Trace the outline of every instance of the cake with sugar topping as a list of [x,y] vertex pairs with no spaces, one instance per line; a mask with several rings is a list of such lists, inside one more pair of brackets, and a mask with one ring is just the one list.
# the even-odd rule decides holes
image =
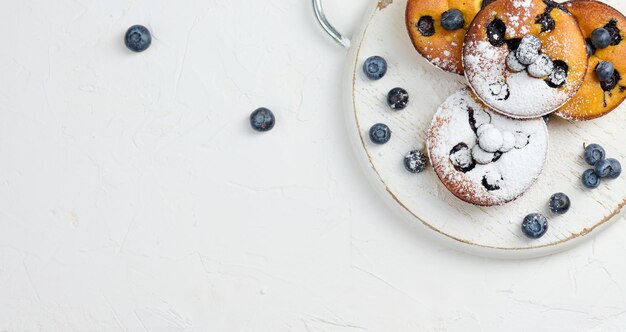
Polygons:
[[519,197],[530,188],[542,171],[547,156],[548,146],[548,134],[547,127],[543,119],[518,120],[503,116],[492,111],[480,102],[470,90],[466,88],[452,95],[440,106],[432,121],[427,137],[427,143],[430,160],[438,177],[448,190],[457,197],[466,202],[482,206],[502,205]]
[[587,56],[586,43],[575,19],[563,5],[549,0],[498,0],[488,5],[478,13],[468,29],[463,50],[463,64],[467,81],[480,100],[499,113],[515,118],[535,118],[552,112],[567,102],[579,89],[584,79],[587,69]]

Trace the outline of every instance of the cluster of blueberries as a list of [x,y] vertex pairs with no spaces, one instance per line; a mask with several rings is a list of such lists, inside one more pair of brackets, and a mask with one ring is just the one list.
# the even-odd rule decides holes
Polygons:
[[582,179],[582,184],[586,187],[592,189],[597,188],[601,183],[603,179],[617,179],[621,174],[622,168],[620,162],[612,158],[606,158],[606,153],[603,147],[597,144],[591,144],[584,149],[584,158],[587,163],[594,167],[583,172]]
[[[372,80],[379,80],[386,74],[388,65],[385,59],[379,56],[374,56],[367,58],[363,65],[363,70],[366,77]],[[404,159],[404,165],[407,170],[412,173],[420,173],[425,170],[427,163],[426,156],[422,151],[414,150],[408,153]],[[398,87],[390,90],[387,96],[387,102],[390,108],[396,111],[404,110],[407,106],[409,101],[409,93],[404,89]],[[378,123],[370,127],[369,136],[372,142],[379,145],[386,144],[391,138],[392,131],[386,124]]]
[[[584,158],[587,163],[594,167],[585,171],[582,176],[582,184],[588,188],[597,188],[603,179],[617,179],[621,174],[621,163],[615,159],[606,158],[606,153],[603,147],[597,144],[591,144],[585,147],[584,154]],[[542,237],[546,232],[548,228],[548,221],[546,217],[538,213],[534,213],[527,216],[522,223],[522,230],[524,234],[530,238],[535,239]],[[551,197],[549,205],[552,212],[556,214],[564,214],[569,210],[571,203],[569,197],[562,193],[557,193]]]
[[541,52],[542,42],[538,37],[529,34],[525,36],[520,40],[519,45],[516,49],[510,52],[506,60],[507,66],[512,72],[520,72],[526,70],[531,77],[542,78],[549,76],[548,82],[554,87],[558,87],[565,83],[567,76],[567,66],[561,61],[554,61],[547,55]]

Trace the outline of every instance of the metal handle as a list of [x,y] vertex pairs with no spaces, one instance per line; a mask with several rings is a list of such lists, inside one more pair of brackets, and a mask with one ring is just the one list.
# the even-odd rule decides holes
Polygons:
[[324,13],[322,5],[322,0],[312,0],[315,16],[318,22],[327,34],[334,40],[346,49],[350,47],[350,40],[335,29],[328,21]]

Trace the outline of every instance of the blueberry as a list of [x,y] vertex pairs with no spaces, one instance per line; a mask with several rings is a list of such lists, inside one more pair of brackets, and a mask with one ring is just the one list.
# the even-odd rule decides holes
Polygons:
[[568,212],[570,208],[571,204],[571,202],[569,198],[566,194],[562,193],[557,193],[553,195],[552,195],[550,199],[549,206],[550,209],[553,213],[558,214],[564,214]]
[[565,61],[558,60],[553,61],[554,69],[552,73],[544,80],[549,87],[554,88],[558,88],[562,86],[566,83],[568,75],[569,67]]
[[549,32],[553,30],[554,30],[556,22],[555,21],[551,16],[549,12],[545,12],[547,13],[543,13],[536,17],[535,22],[536,24],[540,24],[541,26],[541,32]]
[[546,233],[548,229],[548,222],[545,216],[537,213],[533,213],[526,216],[523,221],[522,226],[522,232],[529,238],[534,239],[538,239],[542,237]]
[[606,155],[604,148],[597,144],[591,144],[587,146],[586,147],[584,153],[584,158],[587,163],[592,166],[596,165],[596,163],[604,159]]
[[497,18],[490,22],[486,29],[487,36],[489,41],[493,46],[500,47],[505,43],[506,27],[505,23]]
[[508,68],[513,72],[520,72],[526,69],[528,67],[527,66],[521,63],[517,58],[516,52],[515,51],[511,51],[507,57],[506,62]]
[[464,18],[460,10],[456,9],[449,9],[442,14],[441,19],[441,26],[447,30],[452,31],[463,28],[465,23]]
[[588,58],[592,56],[595,53],[595,49],[591,41],[591,39],[587,39],[586,42],[587,56]]
[[395,88],[390,90],[388,94],[387,99],[388,104],[392,109],[397,110],[401,110],[405,109],[409,101],[409,95],[407,91],[401,88]]
[[481,7],[481,9],[487,6],[495,1],[496,0],[482,0]]
[[274,127],[275,123],[275,117],[273,113],[269,109],[265,108],[259,108],[253,112],[250,116],[250,123],[253,129],[261,132],[265,132],[270,130]]
[[427,165],[427,158],[425,154],[420,151],[415,150],[408,153],[404,158],[404,165],[407,171],[414,173],[420,173],[424,171]]
[[621,174],[622,169],[621,164],[620,162],[615,159],[611,158],[607,159],[606,160],[610,162],[610,167],[611,171],[610,172],[607,176],[607,178],[611,179],[615,179],[619,177]]
[[599,81],[604,82],[608,80],[613,77],[614,71],[615,69],[612,63],[607,61],[600,61],[596,67],[595,72],[597,77]]
[[379,56],[373,56],[367,59],[366,59],[363,65],[363,69],[365,74],[369,79],[373,80],[377,80],[382,78],[386,74],[387,70],[387,63],[385,59]]
[[604,27],[609,33],[611,37],[611,46],[615,46],[621,43],[622,39],[621,32],[619,28],[617,26],[617,20],[615,19],[611,19],[608,24],[607,23]]
[[151,34],[149,30],[145,27],[140,25],[135,25],[130,27],[127,31],[125,35],[125,44],[130,51],[138,52],[142,52],[149,48],[151,44],[152,40]]
[[591,39],[593,46],[597,49],[603,49],[608,47],[611,43],[612,39],[611,35],[607,29],[603,28],[598,28],[593,31],[591,35]]
[[539,57],[542,44],[541,40],[537,37],[533,35],[527,35],[522,38],[517,50],[516,51],[516,55],[519,62],[525,65],[530,65],[534,63],[537,59]]
[[541,54],[535,61],[535,62],[528,66],[527,72],[530,76],[539,78],[546,77],[554,71],[554,64],[550,57],[545,54]]
[[390,140],[391,136],[391,131],[390,129],[387,125],[379,123],[372,126],[369,133],[371,141],[376,144],[381,144],[381,145],[386,143]]
[[466,173],[472,170],[476,167],[476,162],[473,158],[471,150],[466,143],[460,143],[455,146],[451,149],[449,156],[450,161],[456,170],[461,172]]
[[430,16],[422,16],[416,24],[416,26],[421,35],[427,37],[434,35],[435,31],[434,23],[434,19]]
[[621,77],[620,73],[616,70],[614,70],[612,75],[609,79],[600,82],[601,87],[604,91],[609,92],[615,88],[618,84],[621,79]]
[[600,185],[601,181],[600,177],[597,175],[594,169],[588,169],[583,173],[582,178],[582,184],[586,187],[591,189],[596,188]]
[[609,159],[604,159],[595,164],[594,169],[596,174],[601,178],[606,178],[612,171],[612,167],[613,163],[610,162]]

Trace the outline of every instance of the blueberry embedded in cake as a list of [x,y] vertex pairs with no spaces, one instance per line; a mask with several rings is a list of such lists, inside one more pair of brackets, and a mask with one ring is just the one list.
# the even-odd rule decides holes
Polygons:
[[274,115],[272,111],[266,108],[262,107],[257,109],[251,114],[249,119],[251,127],[255,130],[261,132],[265,132],[273,129],[276,120]]
[[571,206],[571,202],[570,197],[563,193],[557,193],[552,195],[549,201],[549,207],[552,213],[561,215],[567,213]]
[[139,25],[134,25],[129,28],[126,33],[124,39],[126,47],[130,50],[134,52],[142,52],[148,49],[152,42],[152,37],[150,32],[145,26]]

